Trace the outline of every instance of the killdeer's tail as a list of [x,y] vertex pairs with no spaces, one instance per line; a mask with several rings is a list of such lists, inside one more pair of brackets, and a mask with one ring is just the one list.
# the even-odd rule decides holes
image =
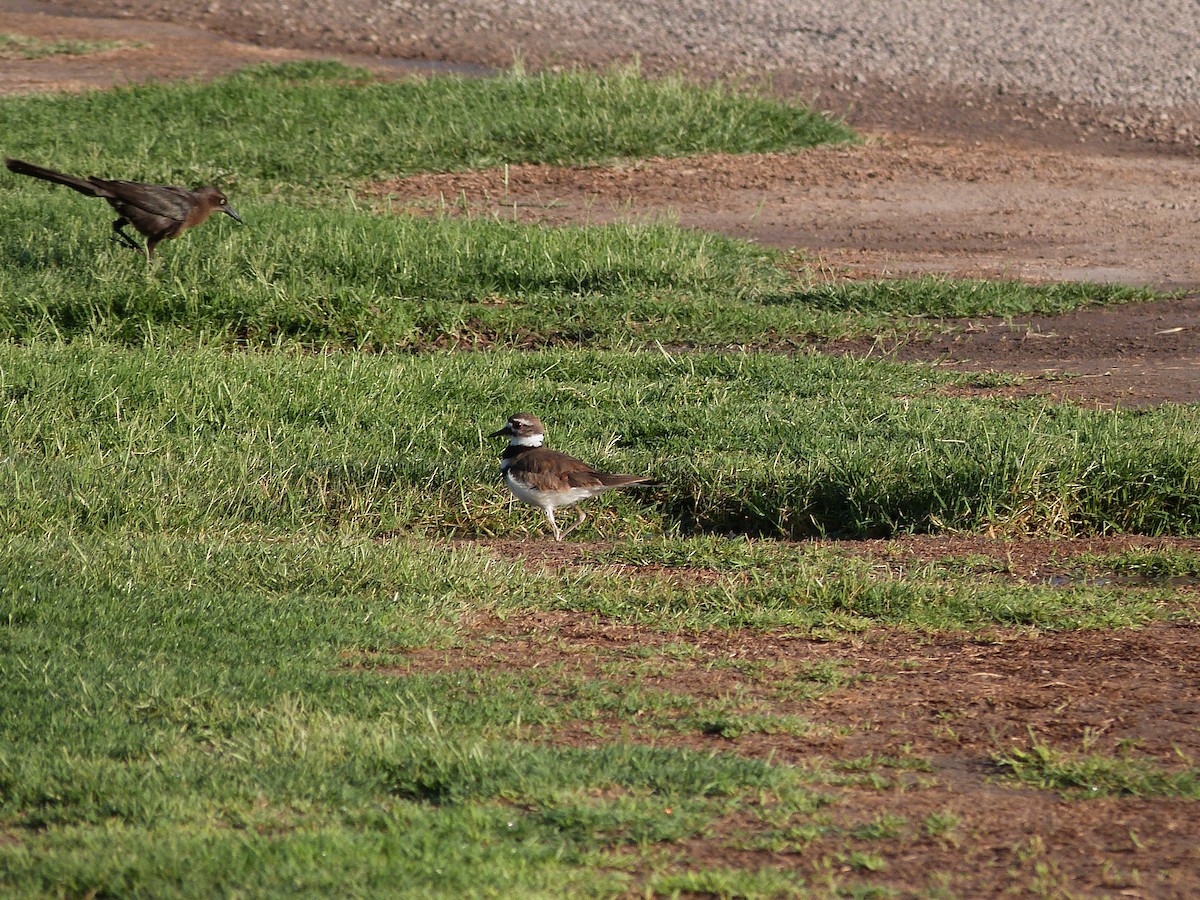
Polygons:
[[638,486],[652,487],[657,485],[651,477],[621,474],[615,474],[595,472],[594,475],[600,483],[609,488],[620,488]]

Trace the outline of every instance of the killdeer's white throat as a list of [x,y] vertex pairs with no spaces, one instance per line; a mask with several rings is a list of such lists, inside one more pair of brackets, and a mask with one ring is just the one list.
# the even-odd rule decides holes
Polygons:
[[649,483],[653,479],[643,476],[598,472],[582,461],[564,453],[543,447],[545,431],[540,419],[528,413],[517,413],[509,418],[504,426],[488,437],[509,437],[509,443],[501,455],[501,474],[507,486],[520,501],[543,510],[558,542],[587,518],[580,509],[577,522],[561,531],[555,519],[555,510],[613,489]]

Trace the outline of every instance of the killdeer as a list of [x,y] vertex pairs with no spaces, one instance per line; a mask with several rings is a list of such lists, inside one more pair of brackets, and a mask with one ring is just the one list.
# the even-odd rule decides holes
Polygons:
[[545,432],[542,422],[530,413],[517,413],[509,418],[504,427],[492,433],[489,437],[509,437],[509,443],[501,455],[501,474],[508,488],[520,501],[543,510],[558,542],[587,518],[580,509],[577,522],[561,531],[555,519],[555,510],[613,489],[649,483],[652,478],[641,476],[598,472],[584,462],[564,453],[543,447]]

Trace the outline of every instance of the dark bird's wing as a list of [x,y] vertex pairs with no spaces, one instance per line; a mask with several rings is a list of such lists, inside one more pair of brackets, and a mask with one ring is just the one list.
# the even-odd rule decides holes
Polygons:
[[196,192],[181,187],[124,181],[114,181],[92,178],[91,183],[101,190],[101,194],[123,213],[117,204],[177,222],[184,222],[199,203]]
[[104,197],[114,209],[130,222],[139,232],[156,241],[175,236],[186,226],[189,216],[197,209],[199,202],[194,191],[174,186],[147,184],[125,181],[111,181],[92,177],[91,183],[96,186],[98,195]]

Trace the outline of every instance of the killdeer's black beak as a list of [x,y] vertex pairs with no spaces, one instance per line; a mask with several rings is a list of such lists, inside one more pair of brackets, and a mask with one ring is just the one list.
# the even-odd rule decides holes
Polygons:
[[500,429],[488,435],[489,438],[511,436],[510,426],[506,422],[506,425]]

